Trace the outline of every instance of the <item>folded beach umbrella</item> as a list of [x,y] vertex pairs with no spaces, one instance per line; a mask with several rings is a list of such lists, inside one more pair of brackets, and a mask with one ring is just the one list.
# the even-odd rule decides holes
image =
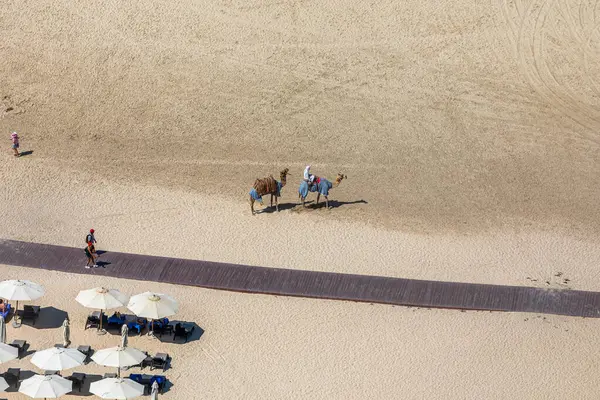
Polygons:
[[90,392],[104,399],[110,399],[121,400],[135,398],[143,395],[144,391],[144,386],[129,379],[117,378],[107,378],[91,383]]
[[56,371],[60,371],[77,367],[82,365],[86,357],[84,354],[75,349],[61,348],[54,347],[40,351],[37,351],[32,357],[31,362],[39,368],[45,370]]
[[105,310],[121,307],[126,305],[128,301],[128,297],[115,289],[109,289],[101,287],[80,291],[75,300],[86,307],[100,310],[100,330],[102,330],[102,311]]
[[178,312],[178,302],[173,297],[163,294],[148,292],[146,292],[141,294],[131,297],[127,306],[128,309],[138,316],[141,317],[153,319],[158,319],[168,317]]
[[35,300],[43,296],[45,292],[44,288],[39,284],[26,280],[8,280],[0,282],[0,297],[12,301],[16,301],[15,309],[14,313],[15,317],[13,323],[16,324],[18,305],[18,301],[30,301]]
[[114,347],[112,348],[103,349],[94,353],[92,360],[99,365],[118,368],[118,371],[120,375],[120,369],[124,367],[129,367],[138,365],[147,357],[146,353],[131,347]]
[[5,322],[4,317],[0,316],[0,343],[6,343],[6,326]]
[[4,343],[0,343],[0,363],[3,363],[18,358],[18,348],[9,345]]
[[57,398],[72,391],[72,382],[58,375],[50,375],[46,376],[40,375],[35,375],[23,381],[22,381],[18,391],[32,398],[42,398],[46,399]]

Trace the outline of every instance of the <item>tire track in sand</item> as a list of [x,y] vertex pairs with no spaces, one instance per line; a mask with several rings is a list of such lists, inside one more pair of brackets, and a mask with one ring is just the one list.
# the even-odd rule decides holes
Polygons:
[[[596,40],[599,22],[596,11],[600,0],[585,1],[579,0],[576,5],[577,17],[573,15],[570,4],[561,3],[556,0],[534,0],[526,3],[521,0],[503,0],[500,4],[501,10],[513,36],[512,42],[519,66],[531,87],[542,99],[547,104],[559,113],[566,116],[585,128],[587,132],[580,133],[581,137],[597,144],[600,143],[598,131],[600,127],[600,99],[597,92],[600,85],[597,81],[600,77],[593,73],[590,59],[595,59],[590,56],[600,52],[600,40]],[[558,62],[567,60],[572,68],[581,73],[583,79],[592,90],[585,91],[585,87],[575,87],[569,83],[568,75],[563,79],[565,65]],[[566,28],[566,34],[558,28]],[[591,21],[586,20],[586,15]]]

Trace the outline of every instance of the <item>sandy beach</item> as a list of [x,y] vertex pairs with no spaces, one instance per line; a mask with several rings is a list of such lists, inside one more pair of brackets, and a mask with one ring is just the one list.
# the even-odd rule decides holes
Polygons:
[[[6,149],[0,153],[0,238],[83,247],[84,234],[95,227],[100,249],[265,266],[425,279],[599,291],[600,263],[600,135],[600,15],[594,2],[492,1],[393,2],[325,1],[139,1],[134,3],[51,0],[8,0],[0,11],[0,138]],[[199,339],[182,346],[144,338],[132,338],[132,345],[151,352],[165,351],[173,356],[172,368],[165,373],[173,385],[164,399],[340,399],[344,398],[535,399],[595,398],[598,337],[596,320],[537,315],[446,311],[229,293],[153,283],[65,275],[1,265],[3,279],[22,277],[42,283],[48,291],[38,304],[70,313],[75,341],[101,348],[116,343],[117,338],[81,330],[87,312],[73,300],[79,290],[105,284],[132,295],[147,289],[163,291],[179,298],[182,308],[176,319],[193,321],[206,331]],[[250,215],[248,193],[255,179],[277,173],[286,166],[292,172],[280,201],[282,211]],[[298,207],[297,189],[306,163],[317,175],[333,179],[339,171],[349,177],[331,191],[332,209]],[[8,337],[28,340],[36,350],[59,342],[60,329],[8,328]],[[20,134],[22,158],[12,157],[9,139],[13,130]],[[34,369],[27,359],[0,366]],[[84,369],[90,373],[109,372],[91,364]],[[9,392],[8,399],[26,398]]]

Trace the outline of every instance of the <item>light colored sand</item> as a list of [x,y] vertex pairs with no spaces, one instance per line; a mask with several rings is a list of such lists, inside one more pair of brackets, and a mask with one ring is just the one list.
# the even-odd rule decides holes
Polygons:
[[[161,343],[146,337],[132,337],[129,345],[151,352],[166,351],[173,357],[172,368],[165,373],[173,383],[171,391],[164,395],[164,399],[305,399],[396,399],[400,397],[412,399],[440,398],[489,399],[517,398],[522,399],[594,399],[600,387],[596,375],[600,344],[597,320],[523,314],[484,313],[415,309],[386,306],[242,294],[113,279],[104,279],[3,266],[3,275],[10,278],[26,276],[45,285],[49,293],[38,304],[68,311],[71,317],[74,343],[88,343],[97,349],[118,344],[118,336],[107,335],[99,338],[93,331],[82,331],[87,310],[73,300],[79,290],[101,284],[132,294],[149,289],[169,292],[181,301],[180,319],[195,322],[206,331],[200,339],[184,345]],[[32,349],[42,349],[61,341],[60,329],[37,329],[25,326],[17,330],[8,326],[8,339],[25,338],[33,344]],[[3,364],[1,368],[14,367],[37,371],[26,359]],[[92,374],[106,373],[112,370],[91,364],[77,369]],[[20,400],[26,397],[9,393],[8,399]]]
[[238,200],[247,193],[255,179],[289,166],[295,174],[283,200],[292,202],[304,163],[313,163],[315,173],[330,177],[344,171],[350,178],[332,195],[343,202],[368,201],[341,207],[331,217],[365,221],[418,232],[491,230],[528,224],[566,230],[599,232],[600,162],[600,35],[594,2],[575,0],[560,2],[495,0],[482,3],[467,0],[434,2],[385,0],[374,3],[352,0],[274,2],[266,0],[196,1],[140,1],[125,5],[115,0],[95,4],[69,0],[5,1],[0,12],[3,43],[0,49],[0,98],[5,106],[0,131],[17,130],[23,135],[23,146],[43,161],[57,160],[80,169],[93,169],[106,176],[173,186]]
[[[0,131],[5,132],[7,151],[0,154],[0,237],[79,246],[87,229],[93,226],[104,249],[281,267],[445,280],[599,290],[600,142],[600,31],[594,2],[493,1],[480,4],[469,0],[429,2],[289,1],[119,1],[9,0],[0,9]],[[164,346],[176,358],[168,377],[176,383],[169,398],[473,398],[591,398],[597,395],[598,321],[522,315],[409,310],[403,308],[242,295],[159,285],[182,300],[181,318],[197,321],[208,332],[200,341],[182,347]],[[329,177],[340,171],[350,176],[331,196],[343,204],[332,210],[290,211],[304,164],[311,163],[315,173]],[[41,304],[66,309],[81,323],[85,313],[72,302],[77,290],[98,284],[83,278],[2,266],[3,276],[24,275],[47,285],[49,292]],[[284,212],[250,217],[246,196],[254,179],[283,169],[289,166],[293,174],[283,196]],[[42,347],[55,343],[58,332],[25,328],[18,334]],[[8,153],[8,130],[20,131],[23,149],[34,153],[17,161]],[[107,280],[110,284],[132,293],[158,285]],[[157,350],[154,343],[141,338],[140,347]],[[89,333],[82,340],[105,345]],[[201,394],[188,387],[197,382]]]

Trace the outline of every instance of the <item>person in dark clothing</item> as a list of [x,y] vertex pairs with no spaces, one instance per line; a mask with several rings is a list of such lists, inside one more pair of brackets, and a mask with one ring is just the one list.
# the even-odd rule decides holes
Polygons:
[[96,256],[97,258],[96,251],[92,242],[90,241],[87,246],[84,250],[85,253],[87,258],[87,262],[85,268],[89,269],[90,267],[95,268],[99,266],[95,263]]

